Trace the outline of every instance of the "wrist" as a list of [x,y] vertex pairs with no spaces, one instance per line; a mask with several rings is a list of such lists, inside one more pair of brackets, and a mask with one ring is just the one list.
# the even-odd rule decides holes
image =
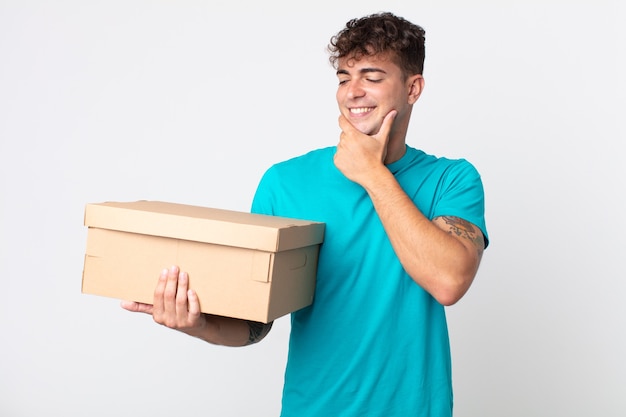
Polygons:
[[371,198],[382,193],[388,192],[390,187],[396,182],[395,178],[386,165],[382,164],[369,170],[360,183],[361,186],[367,191]]

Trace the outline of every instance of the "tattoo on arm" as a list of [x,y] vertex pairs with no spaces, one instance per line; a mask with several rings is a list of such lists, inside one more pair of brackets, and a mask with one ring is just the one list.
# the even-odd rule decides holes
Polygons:
[[485,244],[482,232],[476,228],[473,224],[461,218],[450,216],[441,216],[441,217],[449,227],[448,233],[470,240],[473,243],[477,250],[479,255],[483,253]]
[[248,345],[256,343],[263,339],[269,332],[271,329],[273,322],[265,324],[260,322],[250,321],[248,319],[247,323],[249,328],[249,334]]

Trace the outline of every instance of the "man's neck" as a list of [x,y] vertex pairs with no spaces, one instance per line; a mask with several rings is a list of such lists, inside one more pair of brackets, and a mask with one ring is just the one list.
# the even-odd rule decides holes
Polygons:
[[384,162],[385,166],[395,162],[399,160],[405,155],[406,151],[406,145],[404,140],[394,142],[392,144],[391,140],[388,145],[387,152]]

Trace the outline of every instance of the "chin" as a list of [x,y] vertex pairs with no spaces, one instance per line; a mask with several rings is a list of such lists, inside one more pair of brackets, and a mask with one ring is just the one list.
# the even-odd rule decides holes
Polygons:
[[361,132],[369,136],[371,136],[376,134],[379,132],[379,128],[377,127],[375,128],[363,129],[359,129]]
[[370,136],[375,134],[379,131],[380,127],[379,126],[375,126],[365,125],[354,124],[353,126],[359,131],[362,133]]

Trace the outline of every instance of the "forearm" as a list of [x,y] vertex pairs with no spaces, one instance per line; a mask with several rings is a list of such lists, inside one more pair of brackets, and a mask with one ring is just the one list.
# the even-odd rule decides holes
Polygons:
[[362,184],[367,191],[396,253],[404,268],[413,280],[444,305],[451,305],[460,299],[469,288],[478,268],[479,255],[460,240],[444,230],[422,214],[398,183],[395,178],[384,166]]
[[182,330],[183,332],[212,344],[225,346],[238,347],[250,345],[258,342],[264,338],[270,330],[272,326],[271,322],[267,324],[245,320],[219,316],[206,315],[205,324],[200,328],[190,331]]

